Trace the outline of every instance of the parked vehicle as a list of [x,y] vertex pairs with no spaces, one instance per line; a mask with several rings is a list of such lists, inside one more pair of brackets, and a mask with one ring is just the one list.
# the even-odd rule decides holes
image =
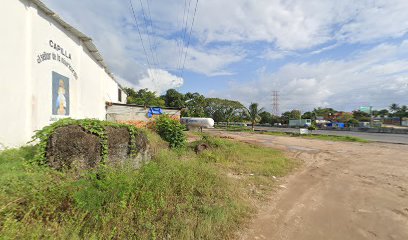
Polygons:
[[312,123],[311,119],[297,119],[295,120],[289,120],[289,127],[308,127],[312,125]]
[[328,123],[327,126],[329,128],[337,128],[341,129],[345,128],[345,124],[343,123],[334,122],[332,123]]
[[188,127],[199,128],[213,128],[214,126],[214,120],[211,118],[198,118],[182,117],[180,120],[180,122]]

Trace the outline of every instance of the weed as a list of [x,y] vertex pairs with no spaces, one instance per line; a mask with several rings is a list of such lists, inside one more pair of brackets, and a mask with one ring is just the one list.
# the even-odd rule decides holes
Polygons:
[[[231,237],[238,228],[253,212],[254,208],[251,204],[253,197],[258,198],[268,193],[268,187],[273,185],[273,176],[282,176],[294,165],[279,151],[212,137],[205,136],[199,141],[207,143],[212,147],[198,156],[194,153],[191,146],[176,150],[166,148],[164,143],[153,133],[148,133],[149,139],[156,149],[153,160],[136,171],[125,165],[112,167],[103,165],[85,174],[80,178],[69,172],[59,172],[44,166],[28,164],[36,152],[38,147],[28,147],[3,151],[0,155],[0,235],[6,239],[41,239],[45,238],[72,239],[226,239]],[[231,174],[240,178],[230,177]]]
[[156,121],[155,128],[157,132],[164,140],[168,142],[171,148],[180,148],[185,146],[186,141],[186,137],[184,133],[185,127],[178,120],[172,119],[169,117],[165,115],[163,115],[156,119]]

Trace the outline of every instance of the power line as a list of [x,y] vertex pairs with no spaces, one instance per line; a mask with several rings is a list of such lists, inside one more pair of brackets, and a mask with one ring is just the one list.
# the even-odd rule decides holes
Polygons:
[[191,3],[192,0],[189,0],[187,9],[187,0],[185,0],[184,9],[183,19],[182,26],[182,38],[180,42],[180,55],[178,61],[177,69],[180,70],[181,70],[182,63],[184,50],[184,44],[186,40],[187,28],[190,9]]
[[[150,0],[146,0],[148,8],[148,13],[150,20],[151,31],[153,34],[153,23],[151,15],[150,4],[149,5]],[[160,65],[160,63],[157,56],[157,49],[153,47],[153,48],[155,52],[156,63],[159,68],[161,68]],[[157,45],[157,40],[156,42],[154,38],[153,40],[153,45]]]
[[[148,26],[145,13],[143,4],[142,0],[139,0],[142,11],[143,16],[145,24],[146,31],[147,35],[148,42],[151,54],[153,62],[153,66],[154,65],[158,66],[157,65],[155,62],[153,49],[152,46],[148,29]],[[154,69],[151,69],[151,73],[154,80],[155,77],[152,75],[155,75]]]
[[[179,69],[179,65],[181,53],[181,37],[177,37],[176,39],[177,49],[177,54],[180,56],[177,56],[177,61],[175,66],[173,67],[177,70]],[[182,33],[183,29],[185,14],[186,10],[187,0],[184,0],[184,12],[183,19],[179,18],[179,15],[177,15],[177,22],[176,29],[180,29],[179,28],[181,29],[180,33],[181,31]]]
[[[146,18],[146,16],[143,3],[142,0],[139,0],[142,12],[143,17],[145,24],[146,31],[147,35],[148,42],[150,50],[152,56],[153,64],[157,64],[155,62],[154,54],[150,38],[149,30],[148,25]],[[148,4],[148,1],[147,2]]]
[[197,13],[198,4],[198,0],[196,0],[196,3],[194,12],[192,21],[190,29],[188,41],[185,53],[184,58],[183,64],[181,72],[181,79],[183,76],[185,65],[187,54],[190,43],[192,31],[194,25],[196,13]]
[[[146,49],[144,45],[143,40],[139,26],[137,19],[132,2],[132,0],[129,0],[130,5],[131,7],[131,11],[133,15],[134,19],[136,23],[137,28],[140,39],[144,53],[146,57],[146,58],[149,68],[152,68],[150,63],[148,55]],[[153,75],[152,73],[153,80],[155,80]]]

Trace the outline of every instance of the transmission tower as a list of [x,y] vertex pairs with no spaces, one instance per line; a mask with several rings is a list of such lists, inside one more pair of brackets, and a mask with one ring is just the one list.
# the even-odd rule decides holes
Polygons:
[[273,107],[272,111],[273,115],[278,116],[279,116],[279,91],[273,91],[272,93],[273,97],[273,101],[272,106]]

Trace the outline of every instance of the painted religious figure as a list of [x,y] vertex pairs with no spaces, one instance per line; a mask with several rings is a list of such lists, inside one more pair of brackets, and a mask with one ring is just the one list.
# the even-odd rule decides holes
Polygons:
[[66,77],[59,74],[53,71],[52,76],[52,88],[53,92],[52,97],[53,97],[52,102],[52,114],[55,115],[61,115],[65,116],[69,115],[69,79]]
[[58,94],[57,99],[56,106],[57,104],[57,114],[60,115],[66,115],[66,100],[65,95],[64,80],[61,79],[59,82]]

